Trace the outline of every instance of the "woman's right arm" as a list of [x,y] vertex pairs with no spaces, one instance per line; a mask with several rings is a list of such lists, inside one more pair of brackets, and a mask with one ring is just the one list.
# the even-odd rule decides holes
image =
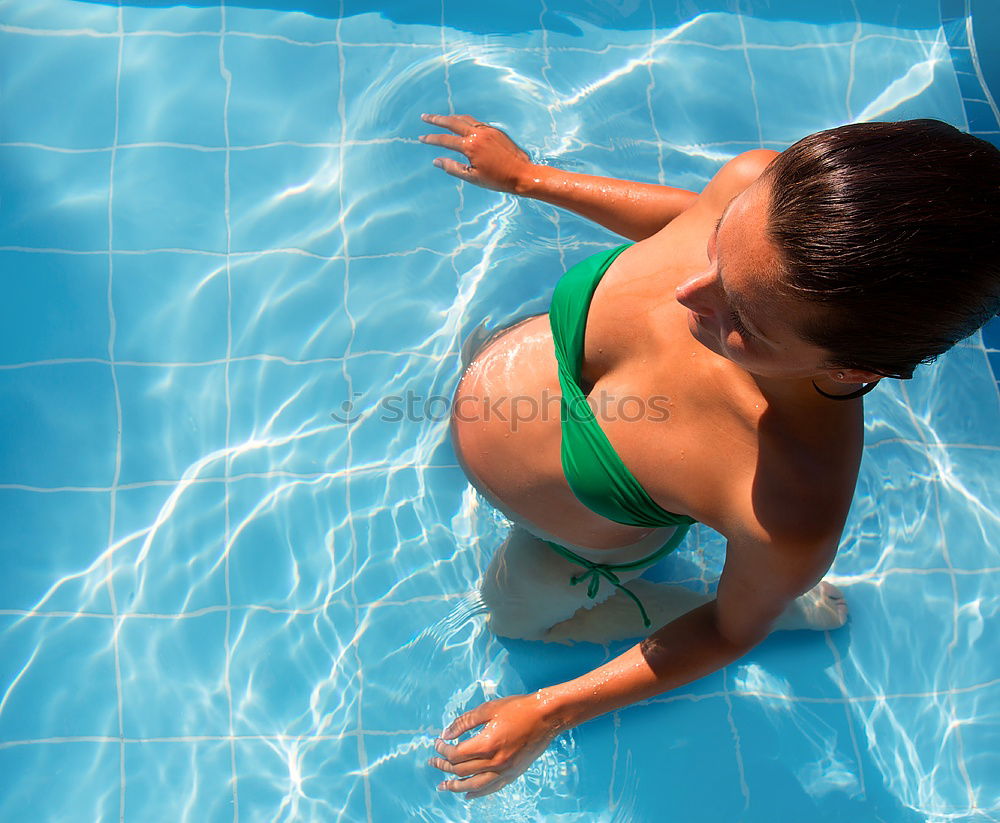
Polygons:
[[421,135],[420,141],[461,152],[469,161],[466,165],[449,158],[438,158],[434,164],[455,177],[485,188],[533,198],[574,212],[632,240],[638,241],[653,235],[697,200],[698,194],[683,189],[569,172],[531,162],[530,157],[501,130],[478,121],[467,115],[423,115],[424,121],[449,130],[454,134]]

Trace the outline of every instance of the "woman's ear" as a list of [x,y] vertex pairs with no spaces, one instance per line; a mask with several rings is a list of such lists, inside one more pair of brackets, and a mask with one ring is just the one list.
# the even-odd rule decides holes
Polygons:
[[884,375],[868,371],[856,369],[831,369],[827,371],[827,376],[834,381],[849,384],[870,383],[882,379]]

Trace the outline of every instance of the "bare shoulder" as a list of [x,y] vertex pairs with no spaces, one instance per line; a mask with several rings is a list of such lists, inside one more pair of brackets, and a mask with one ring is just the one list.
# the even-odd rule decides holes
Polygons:
[[704,188],[695,202],[694,208],[700,203],[704,207],[718,211],[725,207],[728,202],[752,184],[780,153],[769,149],[754,149],[740,154],[725,163]]

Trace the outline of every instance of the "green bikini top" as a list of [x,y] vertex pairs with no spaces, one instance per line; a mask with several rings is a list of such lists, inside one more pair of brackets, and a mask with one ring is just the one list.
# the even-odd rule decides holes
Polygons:
[[558,364],[558,375],[562,393],[561,410],[561,462],[568,483],[575,496],[587,507],[612,521],[640,527],[687,526],[696,522],[693,518],[664,510],[654,501],[624,464],[601,428],[580,385],[586,322],[593,295],[603,275],[619,254],[632,244],[624,244],[611,250],[597,253],[575,265],[560,278],[553,295],[549,316]]

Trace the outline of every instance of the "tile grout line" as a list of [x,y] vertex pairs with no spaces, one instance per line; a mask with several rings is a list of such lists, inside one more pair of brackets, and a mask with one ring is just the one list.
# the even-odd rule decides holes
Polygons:
[[[110,156],[107,217],[108,225],[108,255],[107,306],[109,327],[108,344],[108,356],[111,363],[110,369],[116,409],[116,435],[114,471],[109,495],[108,545],[114,545],[115,539],[117,504],[117,485],[121,475],[123,423],[121,397],[114,361],[114,350],[116,331],[116,320],[113,301],[114,249],[114,214],[113,210],[114,180],[117,152],[113,147]],[[123,713],[123,692],[121,671],[120,632],[121,624],[114,587],[114,572],[113,557],[109,554],[106,560],[106,585],[112,613],[112,642],[114,663],[119,751],[119,823],[124,823],[126,788],[125,751]],[[114,144],[117,144],[120,126],[120,91],[124,46],[122,1],[118,0],[117,11],[118,42],[116,64],[114,124]]]
[[[542,53],[545,59],[541,68],[541,75],[547,86],[552,97],[552,103],[546,106],[552,130],[553,141],[557,143],[556,150],[560,149],[558,142],[559,131],[554,112],[554,108],[559,108],[560,104],[559,98],[552,84],[548,73],[551,67],[551,54],[548,39],[548,31],[544,24],[543,19],[548,10],[546,0],[541,0],[541,6],[539,14],[539,26],[541,30]],[[559,208],[551,208],[549,220],[553,223],[555,230],[555,242],[559,253],[560,267],[561,271],[566,271],[565,254],[561,236],[561,217]]]
[[834,669],[838,677],[838,687],[845,698],[843,705],[846,722],[855,758],[861,795],[867,801],[867,790],[865,782],[863,762],[854,727],[854,719],[850,711],[846,683],[842,658],[831,637],[831,633],[828,629],[824,634],[824,639],[834,659]]
[[850,44],[849,61],[849,73],[846,91],[845,92],[845,106],[848,122],[854,122],[854,117],[851,102],[851,97],[853,90],[855,80],[856,62],[856,52],[863,26],[856,0],[851,0],[851,4],[855,15],[856,21],[855,30]]
[[1000,126],[1000,111],[985,80],[978,56],[978,52],[975,44],[971,10],[969,0],[966,0],[966,38],[968,45],[969,55],[988,105],[994,116],[994,121]]
[[741,740],[733,713],[733,694],[728,685],[728,676],[730,667],[726,666],[721,670],[722,676],[723,697],[727,710],[727,721],[733,742],[739,780],[740,791],[744,799],[743,811],[747,812],[750,807],[750,792],[746,780],[745,766],[743,757]]
[[230,447],[232,414],[231,391],[232,333],[232,277],[231,262],[232,240],[231,215],[231,154],[230,149],[229,110],[232,86],[232,73],[227,69],[225,61],[225,46],[227,18],[225,0],[220,1],[220,29],[218,33],[218,53],[220,74],[225,83],[225,94],[223,106],[223,131],[226,146],[224,172],[224,213],[226,232],[226,248],[225,263],[227,298],[226,305],[227,341],[224,377],[226,417],[225,428],[224,491],[225,496],[224,517],[224,582],[226,602],[224,633],[224,682],[227,704],[230,764],[232,785],[233,821],[238,823],[239,814],[238,778],[234,732],[234,714],[231,675],[232,657],[231,635],[232,613],[230,562],[231,540],[231,472],[233,455]]
[[[457,243],[456,248],[447,255],[455,277],[456,293],[459,297],[456,303],[462,298],[462,275],[457,264],[457,257],[464,249],[472,247],[465,243],[462,234],[464,203],[464,181],[456,180],[457,205],[454,212],[455,220],[455,235]],[[439,29],[440,47],[448,114],[454,116],[456,112],[450,79],[450,68],[445,30],[445,0],[440,0],[440,12]],[[476,568],[481,569],[485,568],[481,541],[476,541],[474,551]],[[455,343],[460,346],[461,314],[465,313],[468,306],[468,300],[461,305],[461,313],[457,319],[458,336]],[[484,254],[489,245],[488,240],[483,247]]]
[[664,166],[663,139],[657,124],[652,102],[652,97],[655,86],[655,76],[653,72],[654,57],[657,44],[657,25],[654,0],[648,0],[651,18],[650,35],[650,42],[648,46],[648,59],[646,66],[650,81],[646,90],[646,100],[657,149],[658,178],[660,185],[666,185],[666,178]]
[[[347,395],[353,398],[353,381],[347,366],[346,355],[350,353],[356,331],[356,322],[350,310],[349,298],[350,286],[350,262],[349,237],[346,226],[344,191],[345,161],[345,140],[347,132],[347,120],[344,84],[345,65],[344,50],[341,35],[344,12],[344,0],[340,0],[336,29],[338,68],[337,114],[340,121],[340,141],[338,171],[338,223],[341,233],[344,262],[344,279],[343,290],[344,312],[350,326],[350,333],[341,366],[342,374],[347,384]],[[366,819],[367,823],[372,823],[372,797],[369,773],[370,769],[363,733],[364,677],[362,663],[357,643],[361,620],[355,585],[357,577],[359,544],[352,517],[348,517],[352,569],[350,587],[350,594],[353,605],[356,637],[350,642],[357,670],[358,687],[356,716],[359,733],[356,737],[357,753],[362,781]],[[353,462],[352,426],[345,426],[345,435],[347,450],[347,470],[344,481],[346,511],[352,512],[351,495],[351,470]]]
[[759,105],[756,92],[756,82],[751,63],[749,53],[742,10],[737,0],[738,6],[737,18],[739,25],[741,37],[742,48],[750,81],[750,90],[754,108],[756,125],[758,136],[758,147],[763,148],[764,144]]

